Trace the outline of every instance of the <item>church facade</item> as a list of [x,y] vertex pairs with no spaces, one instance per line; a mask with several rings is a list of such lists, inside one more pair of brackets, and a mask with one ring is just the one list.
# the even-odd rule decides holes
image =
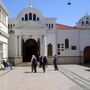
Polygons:
[[55,56],[55,53],[58,57],[58,63],[78,63],[76,64],[83,63],[90,63],[90,42],[90,16],[85,16],[80,19],[75,27],[69,26],[67,25],[57,24],[56,21],[57,18],[53,17],[52,18],[44,17],[44,15],[37,9],[33,7],[29,7],[24,9],[16,16],[18,17],[14,18],[11,18],[10,17],[8,26],[9,30],[9,53],[9,59],[11,63],[17,64],[21,62],[30,62],[31,57],[33,54],[37,57],[39,57],[39,55],[44,55],[48,57],[48,60],[49,64],[52,64],[54,54]]
[[6,9],[1,0],[0,1],[0,64],[2,59],[3,61],[3,59],[6,60],[8,59],[8,40],[9,36],[8,31],[8,13]]

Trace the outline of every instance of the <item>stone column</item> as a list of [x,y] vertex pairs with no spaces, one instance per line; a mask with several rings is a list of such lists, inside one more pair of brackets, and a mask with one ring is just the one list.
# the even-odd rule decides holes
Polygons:
[[43,39],[41,34],[40,39],[40,55],[44,54],[43,53]]
[[46,57],[47,55],[47,47],[46,40],[46,36],[42,35],[42,55],[43,53]]
[[15,38],[15,55],[14,62],[13,62],[15,65],[21,62],[22,62],[21,53],[21,36],[20,35],[16,35]]
[[15,36],[15,46],[14,44],[15,48],[15,57],[17,57],[17,36]]
[[47,56],[47,47],[46,40],[46,36],[44,36],[44,55]]
[[15,47],[16,53],[16,57],[19,57],[20,52],[19,54],[20,49],[19,45],[20,39],[19,40],[20,36],[18,35],[16,36],[15,37]]
[[21,57],[21,36],[19,36],[19,44],[18,42],[19,50],[18,49],[19,52],[19,57]]
[[17,57],[19,57],[19,34],[17,37]]

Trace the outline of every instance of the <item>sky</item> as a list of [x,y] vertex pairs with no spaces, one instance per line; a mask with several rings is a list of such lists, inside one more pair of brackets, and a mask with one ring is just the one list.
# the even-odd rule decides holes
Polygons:
[[[86,15],[90,15],[90,0],[32,0],[32,7],[34,7],[38,9],[42,12],[45,17],[53,17],[57,18],[57,19],[56,23],[63,24],[71,26],[75,26],[77,22],[78,22],[80,18]],[[7,10],[9,14],[9,18],[16,18],[19,13],[21,10],[30,6],[30,0],[2,0],[7,9]],[[71,3],[71,5],[66,4],[70,1]]]

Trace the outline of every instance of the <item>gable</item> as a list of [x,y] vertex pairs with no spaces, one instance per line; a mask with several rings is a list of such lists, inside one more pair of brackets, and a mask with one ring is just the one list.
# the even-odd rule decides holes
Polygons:
[[26,29],[35,28],[39,28],[46,29],[47,27],[40,23],[33,21],[28,21],[30,22],[25,22],[20,24],[15,27],[15,29]]

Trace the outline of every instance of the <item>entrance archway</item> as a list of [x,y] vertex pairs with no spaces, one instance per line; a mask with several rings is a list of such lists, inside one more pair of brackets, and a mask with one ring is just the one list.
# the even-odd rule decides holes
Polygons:
[[34,56],[38,57],[38,50],[39,52],[38,43],[37,44],[36,40],[32,39],[28,39],[28,40],[24,42],[23,49],[23,62],[30,62],[31,60],[32,55],[36,55]]
[[90,63],[90,46],[87,46],[84,50],[84,63],[86,63],[86,64]]

